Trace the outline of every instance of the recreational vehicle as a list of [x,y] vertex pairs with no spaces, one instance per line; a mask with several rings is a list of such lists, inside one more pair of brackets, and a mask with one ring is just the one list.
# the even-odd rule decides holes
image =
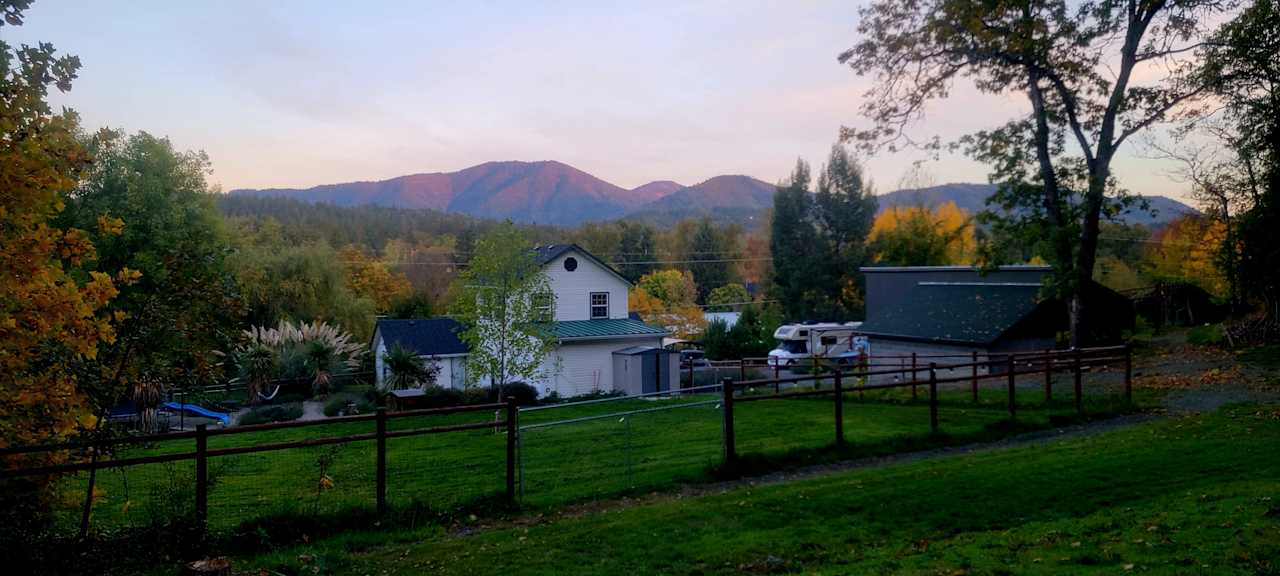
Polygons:
[[768,353],[770,366],[785,367],[799,365],[815,357],[832,360],[840,364],[854,364],[862,353],[869,355],[869,348],[865,337],[858,335],[857,331],[862,322],[842,323],[811,323],[782,325],[775,331],[774,336],[778,343],[777,347]]

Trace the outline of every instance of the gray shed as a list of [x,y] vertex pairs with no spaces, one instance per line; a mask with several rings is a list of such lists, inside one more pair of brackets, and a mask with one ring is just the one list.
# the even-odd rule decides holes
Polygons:
[[679,388],[679,364],[678,353],[666,349],[649,346],[633,346],[613,352],[613,368],[614,390],[623,391],[627,395],[668,391]]

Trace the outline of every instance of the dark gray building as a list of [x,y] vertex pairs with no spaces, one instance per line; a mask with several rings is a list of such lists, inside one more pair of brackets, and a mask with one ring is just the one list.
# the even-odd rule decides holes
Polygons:
[[[1046,266],[1019,265],[1001,267],[983,274],[976,268],[964,266],[904,267],[863,267],[866,280],[866,320],[859,330],[870,339],[872,357],[888,357],[901,354],[966,354],[976,351],[983,355],[1054,348],[1058,335],[1069,329],[1067,308],[1063,302],[1042,297],[1043,281],[1051,269]],[[1094,283],[1086,297],[1095,310],[1096,341],[1118,338],[1121,332],[1133,326],[1133,309],[1125,297]]]

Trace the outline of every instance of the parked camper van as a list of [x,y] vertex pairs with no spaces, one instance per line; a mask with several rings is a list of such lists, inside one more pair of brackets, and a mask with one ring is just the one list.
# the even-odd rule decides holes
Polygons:
[[829,359],[841,364],[854,364],[860,354],[869,354],[869,348],[865,337],[856,334],[861,322],[842,323],[811,323],[782,325],[773,334],[779,345],[768,353],[770,366],[785,367],[798,365],[815,357]]

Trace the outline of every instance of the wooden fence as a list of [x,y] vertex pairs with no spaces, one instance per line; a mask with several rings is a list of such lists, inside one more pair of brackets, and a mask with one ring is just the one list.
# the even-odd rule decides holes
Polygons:
[[[96,470],[187,460],[195,460],[194,478],[197,520],[204,527],[208,521],[208,461],[213,458],[235,455],[358,442],[373,441],[376,447],[374,500],[378,514],[386,514],[386,439],[491,428],[505,434],[505,497],[514,504],[517,496],[518,412],[514,402],[395,412],[380,407],[375,414],[210,429],[201,424],[193,431],[0,449],[0,458],[14,455],[80,449],[88,453],[87,461],[39,467],[0,470],[0,479],[89,471],[91,479]],[[1054,372],[1071,371],[1075,411],[1084,413],[1083,370],[1121,361],[1123,368],[1123,392],[1126,402],[1132,402],[1132,350],[1127,346],[1108,347],[1009,354],[981,361],[971,354],[967,363],[938,364],[939,357],[915,356],[911,365],[878,369],[846,369],[833,365],[828,372],[799,376],[756,379],[723,378],[718,385],[702,389],[659,393],[670,394],[717,392],[721,395],[723,462],[730,471],[738,458],[735,435],[735,405],[739,403],[783,400],[816,396],[832,396],[836,445],[845,445],[844,415],[845,393],[907,388],[927,387],[930,431],[939,432],[938,387],[945,384],[968,383],[973,401],[977,403],[980,381],[1003,379],[1008,390],[1007,408],[1010,420],[1017,420],[1016,377],[1043,373],[1046,401],[1051,399]],[[207,446],[209,437],[367,421],[375,425],[372,432],[273,443],[212,449]],[[387,431],[387,420],[407,417],[440,415],[501,410],[506,416],[490,421]],[[194,450],[187,452],[115,459],[100,458],[124,446],[184,439],[194,440]],[[901,375],[904,381],[849,386],[850,378],[861,379],[879,375]],[[87,532],[91,498],[86,498],[80,534]],[[781,384],[813,383],[812,389],[782,391]],[[939,378],[938,370],[969,370],[967,375]],[[741,394],[745,389],[774,388],[770,394]],[[743,376],[748,362],[737,363]]]
[[[85,448],[90,454],[88,461],[47,466],[0,470],[0,480],[36,476],[49,476],[88,471],[92,485],[95,472],[105,469],[190,460],[194,460],[195,509],[199,526],[204,527],[208,524],[209,460],[218,457],[368,441],[375,441],[375,493],[373,497],[379,515],[385,514],[387,509],[386,492],[386,439],[484,429],[492,429],[506,434],[505,497],[514,504],[516,493],[516,446],[518,411],[513,401],[508,402],[394,412],[381,407],[373,414],[328,418],[323,420],[293,421],[210,429],[202,424],[192,431],[0,449],[0,457]],[[369,421],[375,425],[372,432],[215,449],[208,448],[208,438],[216,436],[228,436],[291,428],[302,428]],[[409,417],[434,416],[480,411],[503,411],[506,417],[489,421],[387,431],[387,420]],[[108,454],[121,447],[182,439],[194,439],[194,449],[190,452],[101,460],[99,455]],[[81,537],[87,532],[92,499],[87,497],[80,528]]]
[[[927,385],[928,393],[930,432],[939,433],[938,406],[938,385],[965,382],[970,384],[972,400],[977,403],[980,380],[1005,379],[1008,393],[1007,406],[1010,420],[1017,420],[1016,377],[1020,375],[1043,374],[1046,401],[1052,400],[1052,375],[1057,370],[1069,369],[1073,376],[1073,393],[1074,407],[1078,414],[1084,415],[1083,369],[1119,361],[1123,363],[1123,395],[1127,403],[1132,403],[1132,350],[1128,345],[1004,355],[1000,359],[943,365],[931,361],[923,370],[914,364],[909,368],[843,371],[837,368],[830,373],[781,378],[736,381],[725,377],[721,382],[723,417],[723,460],[727,469],[732,470],[737,461],[734,409],[735,403],[791,399],[812,396],[833,396],[835,441],[838,446],[846,445],[844,430],[844,402],[846,392],[911,388],[913,400],[917,398],[916,388]],[[911,381],[862,385],[846,388],[844,379],[911,373]],[[783,392],[779,390],[780,383],[814,383],[814,390]],[[775,390],[773,394],[737,396],[738,390],[771,385]],[[938,369],[955,369],[971,368],[969,376],[938,378]],[[822,389],[820,383],[828,379],[832,388]],[[927,369],[927,379],[918,380],[919,373]],[[979,366],[988,368],[987,374],[979,374]],[[920,359],[913,354],[913,360]]]

